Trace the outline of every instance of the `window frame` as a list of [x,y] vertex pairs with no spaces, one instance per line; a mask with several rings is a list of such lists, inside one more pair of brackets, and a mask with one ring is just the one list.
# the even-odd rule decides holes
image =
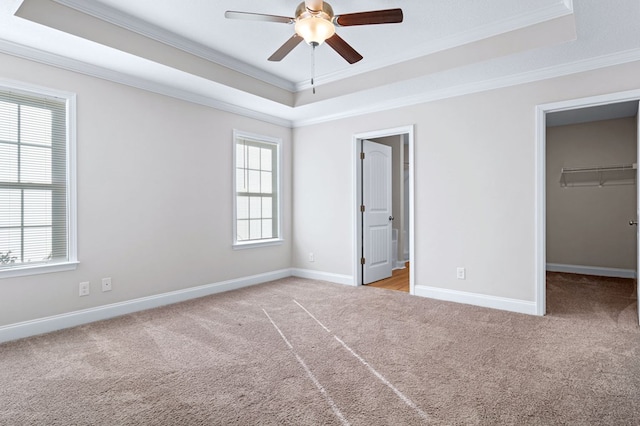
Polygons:
[[[284,240],[282,234],[282,139],[278,138],[255,134],[234,129],[232,148],[233,152],[232,175],[232,204],[233,208],[232,245],[233,249],[240,249],[251,248],[282,244]],[[237,164],[237,145],[241,140],[245,140],[259,144],[273,145],[275,147],[276,169],[275,183],[274,188],[276,197],[276,202],[274,207],[277,215],[275,222],[277,227],[277,234],[274,238],[269,238],[241,241],[237,240],[238,222],[237,208],[238,200],[236,164]]]
[[65,119],[66,135],[65,146],[66,150],[65,161],[66,174],[65,178],[66,192],[66,218],[65,222],[66,230],[67,259],[63,261],[48,263],[25,264],[4,269],[0,269],[0,279],[65,271],[75,270],[78,264],[77,251],[77,207],[76,160],[76,94],[42,87],[14,81],[0,79],[0,90],[12,92],[26,96],[52,98],[65,103]]

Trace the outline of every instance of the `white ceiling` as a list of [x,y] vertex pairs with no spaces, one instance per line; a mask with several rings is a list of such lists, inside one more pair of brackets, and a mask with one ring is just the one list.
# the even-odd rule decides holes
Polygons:
[[[304,83],[310,78],[311,48],[302,44],[280,63],[270,62],[266,59],[294,33],[293,25],[224,19],[224,11],[233,10],[293,17],[300,0],[277,0],[256,2],[251,0],[220,0],[215,2],[204,0],[136,0],[65,0],[61,2],[88,12],[94,11],[124,26],[151,26],[207,48],[293,83]],[[352,67],[326,45],[318,48],[316,64],[318,76],[361,73],[373,67],[381,67],[431,53],[435,43],[450,38],[459,38],[467,33],[467,41],[472,41],[474,33],[490,34],[494,27],[506,21],[523,20],[511,26],[530,24],[539,18],[538,14],[556,15],[563,12],[565,6],[561,0],[494,0],[487,2],[471,2],[464,0],[399,1],[387,0],[362,0],[342,1],[338,0],[332,3],[336,14],[395,8],[402,8],[405,18],[403,23],[339,28],[338,33],[364,56],[364,60]]]
[[639,105],[639,101],[629,101],[625,102],[621,102],[569,110],[550,113],[546,115],[546,126],[551,127],[584,123],[602,120],[624,118],[635,117],[638,115]]
[[365,57],[362,61],[351,66],[325,44],[316,51],[317,95],[310,94],[311,48],[302,43],[281,62],[270,62],[266,59],[293,34],[293,26],[284,24],[224,19],[225,10],[293,16],[298,0],[216,0],[0,0],[0,51],[29,58],[283,124],[299,125],[528,81],[640,59],[640,3],[636,0],[486,0],[482,1],[456,0],[405,1],[389,0],[332,1],[336,14],[402,7],[404,23],[337,28],[340,35]]

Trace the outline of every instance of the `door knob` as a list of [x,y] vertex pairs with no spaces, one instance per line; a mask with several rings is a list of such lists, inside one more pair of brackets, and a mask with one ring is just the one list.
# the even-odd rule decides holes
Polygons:
[[393,216],[389,216],[389,221],[393,221],[394,219],[394,217]]
[[638,225],[638,221],[636,221],[630,220],[629,223],[630,226],[636,225],[636,226]]

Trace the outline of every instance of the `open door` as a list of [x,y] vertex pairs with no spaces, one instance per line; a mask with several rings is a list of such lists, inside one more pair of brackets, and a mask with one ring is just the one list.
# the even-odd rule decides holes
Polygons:
[[362,222],[363,230],[362,234],[363,242],[362,270],[363,284],[368,284],[391,276],[393,267],[392,244],[392,147],[366,140],[362,140],[362,167]]

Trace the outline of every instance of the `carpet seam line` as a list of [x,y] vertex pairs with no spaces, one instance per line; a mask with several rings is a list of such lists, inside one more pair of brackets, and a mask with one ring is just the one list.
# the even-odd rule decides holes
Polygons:
[[[333,337],[349,352],[366,367],[370,370],[370,372],[395,393],[397,397],[401,399],[405,404],[416,411],[420,417],[426,420],[430,419],[429,415],[427,414],[410,399],[399,390],[380,373],[336,335],[333,333]],[[324,329],[331,334],[330,330],[323,324],[302,305],[294,299],[292,300],[299,306]]]
[[334,413],[342,423],[344,426],[350,426],[349,422],[340,411],[337,405],[329,395],[325,388],[324,388],[313,374],[300,355],[295,350],[284,334],[277,325],[264,308],[263,311],[271,323],[276,329],[290,349],[311,380],[318,390],[328,402],[330,407]]

